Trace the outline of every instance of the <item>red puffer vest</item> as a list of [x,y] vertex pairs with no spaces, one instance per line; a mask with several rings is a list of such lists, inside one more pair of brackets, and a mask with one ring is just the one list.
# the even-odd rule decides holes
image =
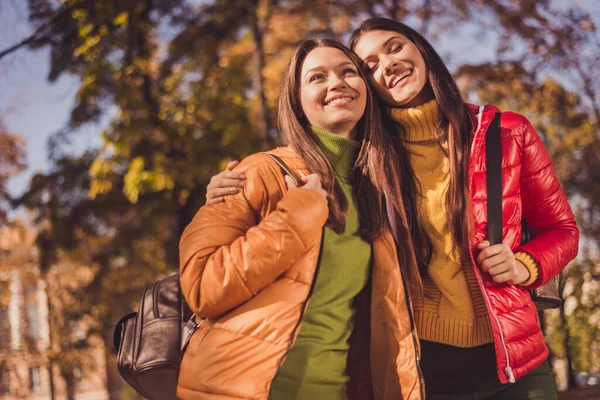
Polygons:
[[[565,195],[555,175],[551,160],[539,136],[526,118],[516,113],[504,112],[501,118],[501,139],[503,187],[503,242],[508,244],[514,252],[525,252],[538,262],[539,268],[539,278],[529,288],[534,288],[543,284],[562,270],[576,255],[578,250],[579,232]],[[470,236],[471,257],[491,320],[497,361],[498,375],[502,383],[512,382],[530,372],[547,358],[548,352],[540,327],[536,309],[526,288],[506,284],[496,285],[487,274],[482,274],[475,262],[476,253],[475,245],[487,238],[486,144],[485,137],[488,126],[499,109],[493,106],[480,107],[468,105],[473,125],[471,156],[468,174],[468,184],[473,210],[473,231]],[[531,230],[532,240],[521,246],[521,221],[524,217]]]

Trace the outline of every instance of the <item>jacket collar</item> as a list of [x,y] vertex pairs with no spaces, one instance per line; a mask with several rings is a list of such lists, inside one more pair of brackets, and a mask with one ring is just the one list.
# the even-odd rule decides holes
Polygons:
[[487,128],[493,119],[496,113],[500,112],[499,108],[493,105],[484,105],[480,106],[468,103],[469,113],[473,126],[471,136],[473,141],[478,133],[487,131]]

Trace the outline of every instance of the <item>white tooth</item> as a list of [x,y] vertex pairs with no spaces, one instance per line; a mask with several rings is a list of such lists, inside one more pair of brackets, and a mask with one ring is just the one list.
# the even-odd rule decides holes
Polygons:
[[392,87],[396,85],[400,80],[409,75],[410,75],[411,71],[412,70],[408,70],[406,71],[400,75],[396,77],[393,82]]
[[327,101],[327,105],[333,104],[336,105],[340,103],[341,103],[352,100],[353,99],[349,96],[344,96],[332,100],[328,102]]

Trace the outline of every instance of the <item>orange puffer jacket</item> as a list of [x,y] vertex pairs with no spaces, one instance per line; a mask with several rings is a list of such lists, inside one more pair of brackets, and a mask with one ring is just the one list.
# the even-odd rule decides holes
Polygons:
[[[255,154],[244,160],[236,169],[247,176],[244,189],[219,204],[201,208],[182,236],[180,246],[180,270],[182,291],[192,310],[204,318],[191,340],[182,360],[177,395],[183,400],[268,399],[271,384],[288,352],[294,345],[317,273],[322,242],[323,228],[328,216],[327,202],[318,192],[301,188],[287,189],[281,170],[266,154]],[[412,316],[391,231],[387,230],[372,246],[373,260],[371,283],[357,296],[355,327],[351,336],[347,371],[350,377],[348,399],[424,399],[424,389],[418,365],[418,342],[412,326]],[[310,174],[303,161],[289,148],[279,148],[271,152],[281,157],[298,176]]]

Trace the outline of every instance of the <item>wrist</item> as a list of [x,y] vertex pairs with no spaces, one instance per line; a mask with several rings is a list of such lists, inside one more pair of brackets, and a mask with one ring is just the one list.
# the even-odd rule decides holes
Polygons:
[[524,252],[516,252],[515,255],[515,259],[523,266],[527,269],[529,274],[527,279],[519,284],[523,286],[528,286],[534,283],[538,279],[539,275],[539,263],[528,254]]
[[517,284],[522,284],[530,279],[531,275],[530,271],[525,264],[518,260],[516,260],[518,272],[518,280]]

